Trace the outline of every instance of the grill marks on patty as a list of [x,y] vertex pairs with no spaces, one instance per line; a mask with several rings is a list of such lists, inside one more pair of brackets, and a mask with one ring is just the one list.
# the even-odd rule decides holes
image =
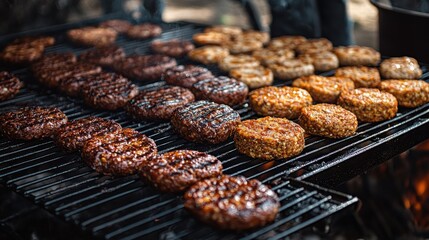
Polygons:
[[141,80],[155,80],[160,79],[164,71],[169,68],[173,67],[177,65],[176,60],[167,56],[159,55],[136,55],[127,57],[115,63],[114,67],[115,71],[120,73],[127,77],[133,78]]
[[14,97],[20,90],[23,86],[23,83],[14,75],[10,73],[5,71],[1,71],[0,74],[0,102]]

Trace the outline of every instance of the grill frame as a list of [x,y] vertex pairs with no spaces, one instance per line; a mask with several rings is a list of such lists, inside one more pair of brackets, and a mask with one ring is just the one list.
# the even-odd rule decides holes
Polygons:
[[[154,138],[162,152],[184,147],[197,150],[207,151],[219,157],[224,165],[225,172],[229,174],[243,174],[247,177],[257,178],[279,190],[292,189],[298,186],[305,192],[309,192],[309,197],[320,195],[323,201],[337,200],[331,209],[324,209],[319,216],[302,220],[305,212],[311,210],[312,204],[301,204],[296,212],[304,214],[286,214],[267,227],[244,233],[219,232],[207,226],[196,232],[187,233],[170,231],[171,226],[196,223],[183,210],[180,197],[167,194],[159,194],[154,190],[145,186],[134,176],[116,179],[99,175],[84,165],[77,154],[61,152],[50,140],[25,142],[0,139],[0,182],[37,204],[41,207],[93,234],[108,239],[131,239],[145,236],[160,237],[170,234],[174,237],[245,238],[261,237],[260,233],[272,228],[277,237],[284,237],[305,227],[357,203],[357,198],[320,187],[302,180],[326,186],[334,186],[359,174],[429,137],[426,133],[429,128],[429,104],[413,109],[400,109],[401,115],[383,123],[371,124],[361,124],[358,130],[359,134],[342,140],[329,140],[316,137],[306,138],[306,148],[300,156],[283,161],[247,161],[247,157],[238,155],[231,140],[224,144],[213,146],[202,146],[198,144],[189,143],[173,134],[169,123],[137,123],[119,111],[114,112],[96,111],[82,106],[82,101],[61,96],[53,91],[41,89],[28,71],[28,69],[6,67],[26,82],[26,88],[20,92],[16,98],[0,103],[0,111],[10,110],[12,105],[22,105],[30,100],[32,104],[39,102],[44,105],[59,106],[71,119],[87,116],[99,116],[117,120],[124,126],[134,128]],[[78,54],[87,49],[68,44],[65,40],[64,30],[92,24],[106,19],[119,17],[118,14],[101,18],[73,24],[69,24],[7,36],[0,39],[0,45],[20,35],[37,34],[53,34],[60,43],[48,48],[46,52],[57,52],[72,51]],[[197,30],[201,30],[203,26],[181,22],[170,24],[162,23],[165,30],[161,38],[165,39],[176,37],[187,39]],[[98,213],[97,217],[89,217],[91,208],[101,212],[103,205],[113,207],[112,203],[132,194],[138,194],[143,188],[151,193],[147,198],[129,203],[118,210],[111,210],[110,214]],[[118,45],[125,47],[127,54],[131,53],[146,54],[150,40],[140,41],[127,39],[122,36],[117,41]],[[365,145],[366,149],[358,154],[350,153],[350,144]],[[97,222],[125,210],[126,215],[94,226]],[[163,82],[153,82],[145,85],[137,82],[142,90],[163,86]],[[256,117],[247,107],[237,109],[244,118]],[[154,222],[142,219],[132,222],[133,217],[142,217],[146,212]],[[140,209],[140,212],[133,212],[133,207],[149,204],[149,209]],[[299,196],[292,194],[295,208],[301,202]],[[157,207],[168,208],[172,202],[174,207],[156,214]],[[168,219],[177,210],[185,220],[175,217]],[[274,85],[290,85],[290,81],[277,81]],[[218,76],[220,72],[215,66],[208,66]],[[424,79],[428,82],[429,74],[424,66]],[[141,231],[135,229],[145,224],[151,226]],[[385,149],[390,150],[380,156],[376,153]],[[178,59],[179,64],[188,63],[185,59]],[[167,220],[156,220],[160,216],[166,216]],[[389,149],[397,143],[401,143],[400,147]],[[325,151],[334,157],[326,159]],[[79,179],[75,185],[65,185]],[[157,199],[164,202],[151,205]],[[324,164],[317,163],[325,159],[329,161]],[[390,125],[405,119],[399,125]],[[303,173],[308,164],[310,171]],[[317,206],[321,206],[322,201],[316,201]],[[322,75],[331,75],[331,71]],[[36,168],[39,172],[30,172]],[[149,232],[153,235],[141,235]],[[130,232],[124,233],[128,227]],[[120,225],[124,220],[127,224]]]

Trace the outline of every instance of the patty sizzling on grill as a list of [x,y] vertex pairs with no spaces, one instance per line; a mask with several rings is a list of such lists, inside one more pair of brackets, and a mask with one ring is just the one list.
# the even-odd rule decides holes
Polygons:
[[383,80],[380,86],[380,90],[387,92],[395,96],[400,106],[412,108],[417,107],[424,104],[429,102],[429,83],[422,80]]
[[211,78],[199,81],[192,86],[192,91],[197,99],[202,100],[209,100],[217,103],[226,104],[230,106],[233,106],[241,104],[245,102],[248,93],[248,89],[247,85],[234,79],[223,76],[219,76],[221,77]]
[[195,61],[200,62],[207,65],[217,63],[230,54],[228,53],[230,52],[226,48],[218,46],[203,46],[190,51],[188,54],[188,56],[191,60]]
[[6,46],[0,53],[0,60],[10,63],[15,64],[23,64],[35,61],[41,57],[44,51],[45,47],[51,46],[55,43],[55,39],[53,37],[45,36],[38,36],[36,37],[30,36],[26,37],[23,37],[16,39],[11,43]]
[[350,67],[346,67],[338,68],[335,73],[335,76],[339,77],[343,77],[351,79],[354,83],[355,84],[355,88],[375,88],[379,86],[380,84],[380,74],[377,68],[366,67],[364,66],[359,67],[355,66],[348,66]]
[[173,57],[182,57],[186,55],[187,53],[195,48],[193,44],[189,41],[187,41],[176,39],[170,39],[172,40],[165,41],[157,40],[152,42],[151,45],[152,50],[157,53],[162,54]]
[[53,136],[58,129],[63,125],[67,123],[67,116],[60,110],[56,108],[40,107],[26,107],[17,110],[0,114],[0,135],[13,139],[19,139],[26,140],[39,139]]
[[374,49],[369,47],[359,46],[348,46],[346,47],[342,46],[340,47],[336,47],[333,51],[337,56],[339,60],[341,66],[376,66],[379,62],[381,57],[379,52]]
[[234,136],[234,140],[236,147],[239,152],[251,157],[266,160],[271,160],[291,157],[297,155],[303,151],[305,142],[304,135],[304,130],[298,124],[283,118],[264,117],[259,119],[245,120],[238,125]]
[[90,63],[95,65],[99,65],[105,67],[110,67],[117,61],[125,57],[125,53],[123,49],[119,46],[111,45],[112,46],[107,46],[97,47],[89,50],[83,53],[78,57],[81,61]]
[[305,63],[309,63],[313,65],[315,70],[318,71],[327,71],[338,68],[339,64],[339,61],[337,57],[334,53],[327,51],[323,51],[325,52],[318,52],[306,53],[299,55],[298,59]]
[[14,97],[20,90],[23,86],[23,83],[14,75],[8,72],[4,71],[0,71],[0,102]]
[[184,66],[180,65],[166,70],[161,77],[166,81],[167,84],[179,86],[187,88],[191,88],[193,84],[197,82],[205,79],[214,77],[210,71],[206,68],[192,65],[188,65]]
[[227,56],[220,60],[219,64],[219,68],[224,71],[227,72],[235,68],[250,68],[259,66],[261,64],[254,57],[247,55],[242,55],[244,54],[240,55],[231,55]]
[[380,67],[380,72],[384,79],[417,79],[421,77],[422,71],[416,59],[409,57],[396,57],[394,58],[390,58],[385,60],[381,62]]
[[108,20],[101,23],[100,23],[99,27],[108,28],[112,29],[119,33],[123,33],[127,32],[132,25],[131,23],[125,20],[115,19],[111,19],[113,20]]
[[38,72],[42,72],[46,69],[52,70],[58,68],[71,64],[76,63],[77,59],[75,55],[73,53],[67,52],[65,53],[51,53],[43,55],[38,61],[34,62],[31,66],[31,68],[36,77]]
[[288,59],[277,63],[269,64],[268,67],[272,70],[275,77],[286,80],[290,79],[299,78],[297,77],[312,75],[314,72],[314,67],[312,64],[304,62],[298,59]]
[[169,120],[176,109],[196,100],[194,96],[190,90],[181,87],[173,86],[166,86],[159,89],[143,91],[139,93],[136,97],[129,101],[125,107],[126,111],[133,116],[139,119],[160,120]]
[[67,31],[67,35],[70,40],[75,43],[80,45],[89,46],[105,46],[110,45],[114,43],[117,37],[117,32],[114,30],[109,28],[93,27],[82,27],[84,28],[74,29]]
[[300,54],[307,53],[313,53],[327,51],[331,51],[333,48],[332,42],[325,38],[321,38],[317,39],[310,39],[305,42],[301,43],[297,46],[295,50]]
[[176,110],[173,114],[171,121],[171,123],[175,130],[184,138],[189,141],[196,142],[205,142],[215,144],[223,142],[234,133],[236,126],[240,121],[240,115],[228,106],[207,101],[198,101],[196,102],[190,103]]
[[298,45],[303,43],[307,41],[307,40],[305,37],[301,36],[282,36],[274,38],[269,42],[268,47],[270,49],[285,49],[283,48],[294,50]]
[[280,205],[278,197],[275,192],[257,180],[247,180],[243,177],[234,177],[223,175],[222,177],[208,179],[198,182],[187,191],[184,196],[185,202],[184,204],[185,208],[202,221],[216,226],[222,229],[239,230],[244,230],[263,226],[274,220],[279,210]]
[[161,27],[155,24],[148,23],[144,23],[144,24],[135,25],[130,27],[127,31],[126,33],[128,37],[136,39],[144,39],[154,37],[161,35],[162,31]]
[[111,110],[115,110],[124,106],[127,102],[138,94],[138,88],[127,79],[117,74],[113,73],[109,73],[111,76],[107,78],[101,77],[88,81],[84,83],[82,88],[84,101],[88,106],[99,109]]
[[94,170],[105,175],[110,175],[121,176],[133,174],[139,171],[144,163],[150,160],[157,155],[157,148],[155,142],[151,139],[142,134],[132,129],[124,128],[119,133],[102,135],[93,137],[85,142],[82,151],[82,159]]
[[69,122],[58,129],[55,135],[55,141],[57,145],[68,151],[76,151],[81,150],[86,140],[87,140],[93,137],[110,133],[113,134],[119,133],[122,128],[119,124],[112,120],[109,120],[97,117],[88,117],[86,118],[80,119]]
[[263,48],[265,49],[260,49],[253,52],[252,56],[262,63],[262,64],[266,66],[273,63],[280,62],[284,61],[285,60],[294,58],[295,55],[293,50],[285,48],[286,49],[267,49]]
[[114,66],[115,71],[117,71],[125,76],[136,79],[141,80],[156,80],[160,79],[164,71],[177,65],[176,60],[167,56],[159,55],[148,55],[142,56],[137,55],[133,56],[130,56],[116,62]]
[[231,40],[231,36],[225,33],[219,32],[205,32],[203,33],[198,33],[193,35],[193,40],[196,44],[201,45],[221,45]]
[[105,72],[101,72],[101,73],[83,76],[73,76],[64,78],[60,80],[58,87],[59,90],[69,96],[74,97],[78,97],[82,95],[83,86],[87,83],[94,81],[105,81],[109,82],[110,81],[114,81],[117,77],[117,75],[110,73]]
[[147,163],[143,165],[141,172],[140,171],[142,177],[150,182],[157,188],[165,192],[180,192],[185,190],[189,187],[201,180],[208,178],[216,177],[222,174],[222,163],[215,157],[206,153],[190,150],[177,150],[160,155]]
[[233,36],[236,35],[242,34],[242,32],[243,32],[241,28],[233,26],[218,25],[214,26],[208,27],[204,29],[204,32],[218,32]]
[[252,89],[271,85],[273,82],[273,75],[271,70],[270,69],[259,66],[260,67],[250,68],[239,68],[233,69],[229,72],[231,77],[240,81],[244,83],[250,88]]

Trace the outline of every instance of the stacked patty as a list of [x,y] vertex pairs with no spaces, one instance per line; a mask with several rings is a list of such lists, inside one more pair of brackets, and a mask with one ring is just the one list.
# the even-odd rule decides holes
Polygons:
[[166,56],[160,55],[145,55],[143,56],[137,55],[133,56],[129,56],[120,60],[115,63],[114,67],[115,71],[128,77],[140,80],[155,80],[160,79],[164,71],[177,65],[175,59]]
[[193,84],[197,82],[205,79],[214,77],[211,72],[207,69],[202,67],[192,65],[188,65],[184,66],[180,65],[178,66],[167,69],[163,74],[162,77],[166,82],[167,84],[179,86],[187,88],[191,88]]
[[23,83],[14,75],[8,72],[4,71],[0,71],[0,102],[9,99],[13,98],[20,90],[23,86]]

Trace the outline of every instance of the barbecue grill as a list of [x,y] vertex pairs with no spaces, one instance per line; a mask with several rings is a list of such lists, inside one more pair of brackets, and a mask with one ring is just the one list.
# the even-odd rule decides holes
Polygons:
[[[7,67],[3,70],[9,70],[25,82],[26,86],[15,98],[0,103],[0,113],[21,106],[38,105],[59,107],[71,120],[91,116],[97,116],[117,121],[124,127],[133,128],[155,140],[160,153],[177,149],[191,149],[207,152],[222,160],[225,174],[242,175],[250,179],[257,178],[277,192],[281,201],[280,213],[274,222],[264,227],[244,232],[221,231],[196,221],[184,208],[181,195],[161,193],[144,183],[136,176],[116,178],[100,175],[85,165],[77,153],[67,153],[56,147],[51,140],[19,141],[0,138],[0,184],[34,203],[32,209],[48,210],[55,218],[63,219],[69,224],[91,236],[107,239],[147,239],[151,238],[174,239],[237,239],[263,239],[267,238],[280,239],[341,211],[357,205],[358,198],[324,188],[335,186],[404,151],[429,137],[429,104],[412,109],[400,109],[396,117],[385,122],[360,124],[356,135],[343,139],[335,140],[312,136],[306,138],[305,150],[296,157],[278,161],[261,161],[252,159],[238,153],[231,139],[225,143],[210,146],[188,142],[174,133],[169,123],[146,122],[133,120],[122,111],[109,112],[96,110],[85,107],[81,100],[66,97],[54,91],[44,89],[38,85],[28,68]],[[120,17],[114,14],[103,18],[51,27],[39,30],[5,36],[0,39],[0,45],[22,35],[54,35],[58,43],[46,49],[47,53],[68,51],[78,54],[87,49],[69,44],[65,38],[65,30],[95,24],[103,20]],[[177,38],[191,40],[193,34],[202,31],[204,26],[185,22],[159,23],[163,29],[162,39]],[[148,54],[151,40],[133,40],[120,36],[115,42],[128,53]],[[246,104],[235,108],[243,119],[256,118],[255,114]],[[141,90],[156,88],[165,84],[162,80],[148,83],[135,81]],[[1,226],[6,226],[17,218],[31,217],[31,214],[17,214],[11,217],[0,219]],[[223,75],[216,66],[208,66],[215,75]],[[428,68],[423,65],[423,79],[429,80]],[[275,85],[290,85],[290,81],[275,80]],[[191,63],[187,58],[177,60],[179,64]],[[329,76],[333,72],[322,73]]]

